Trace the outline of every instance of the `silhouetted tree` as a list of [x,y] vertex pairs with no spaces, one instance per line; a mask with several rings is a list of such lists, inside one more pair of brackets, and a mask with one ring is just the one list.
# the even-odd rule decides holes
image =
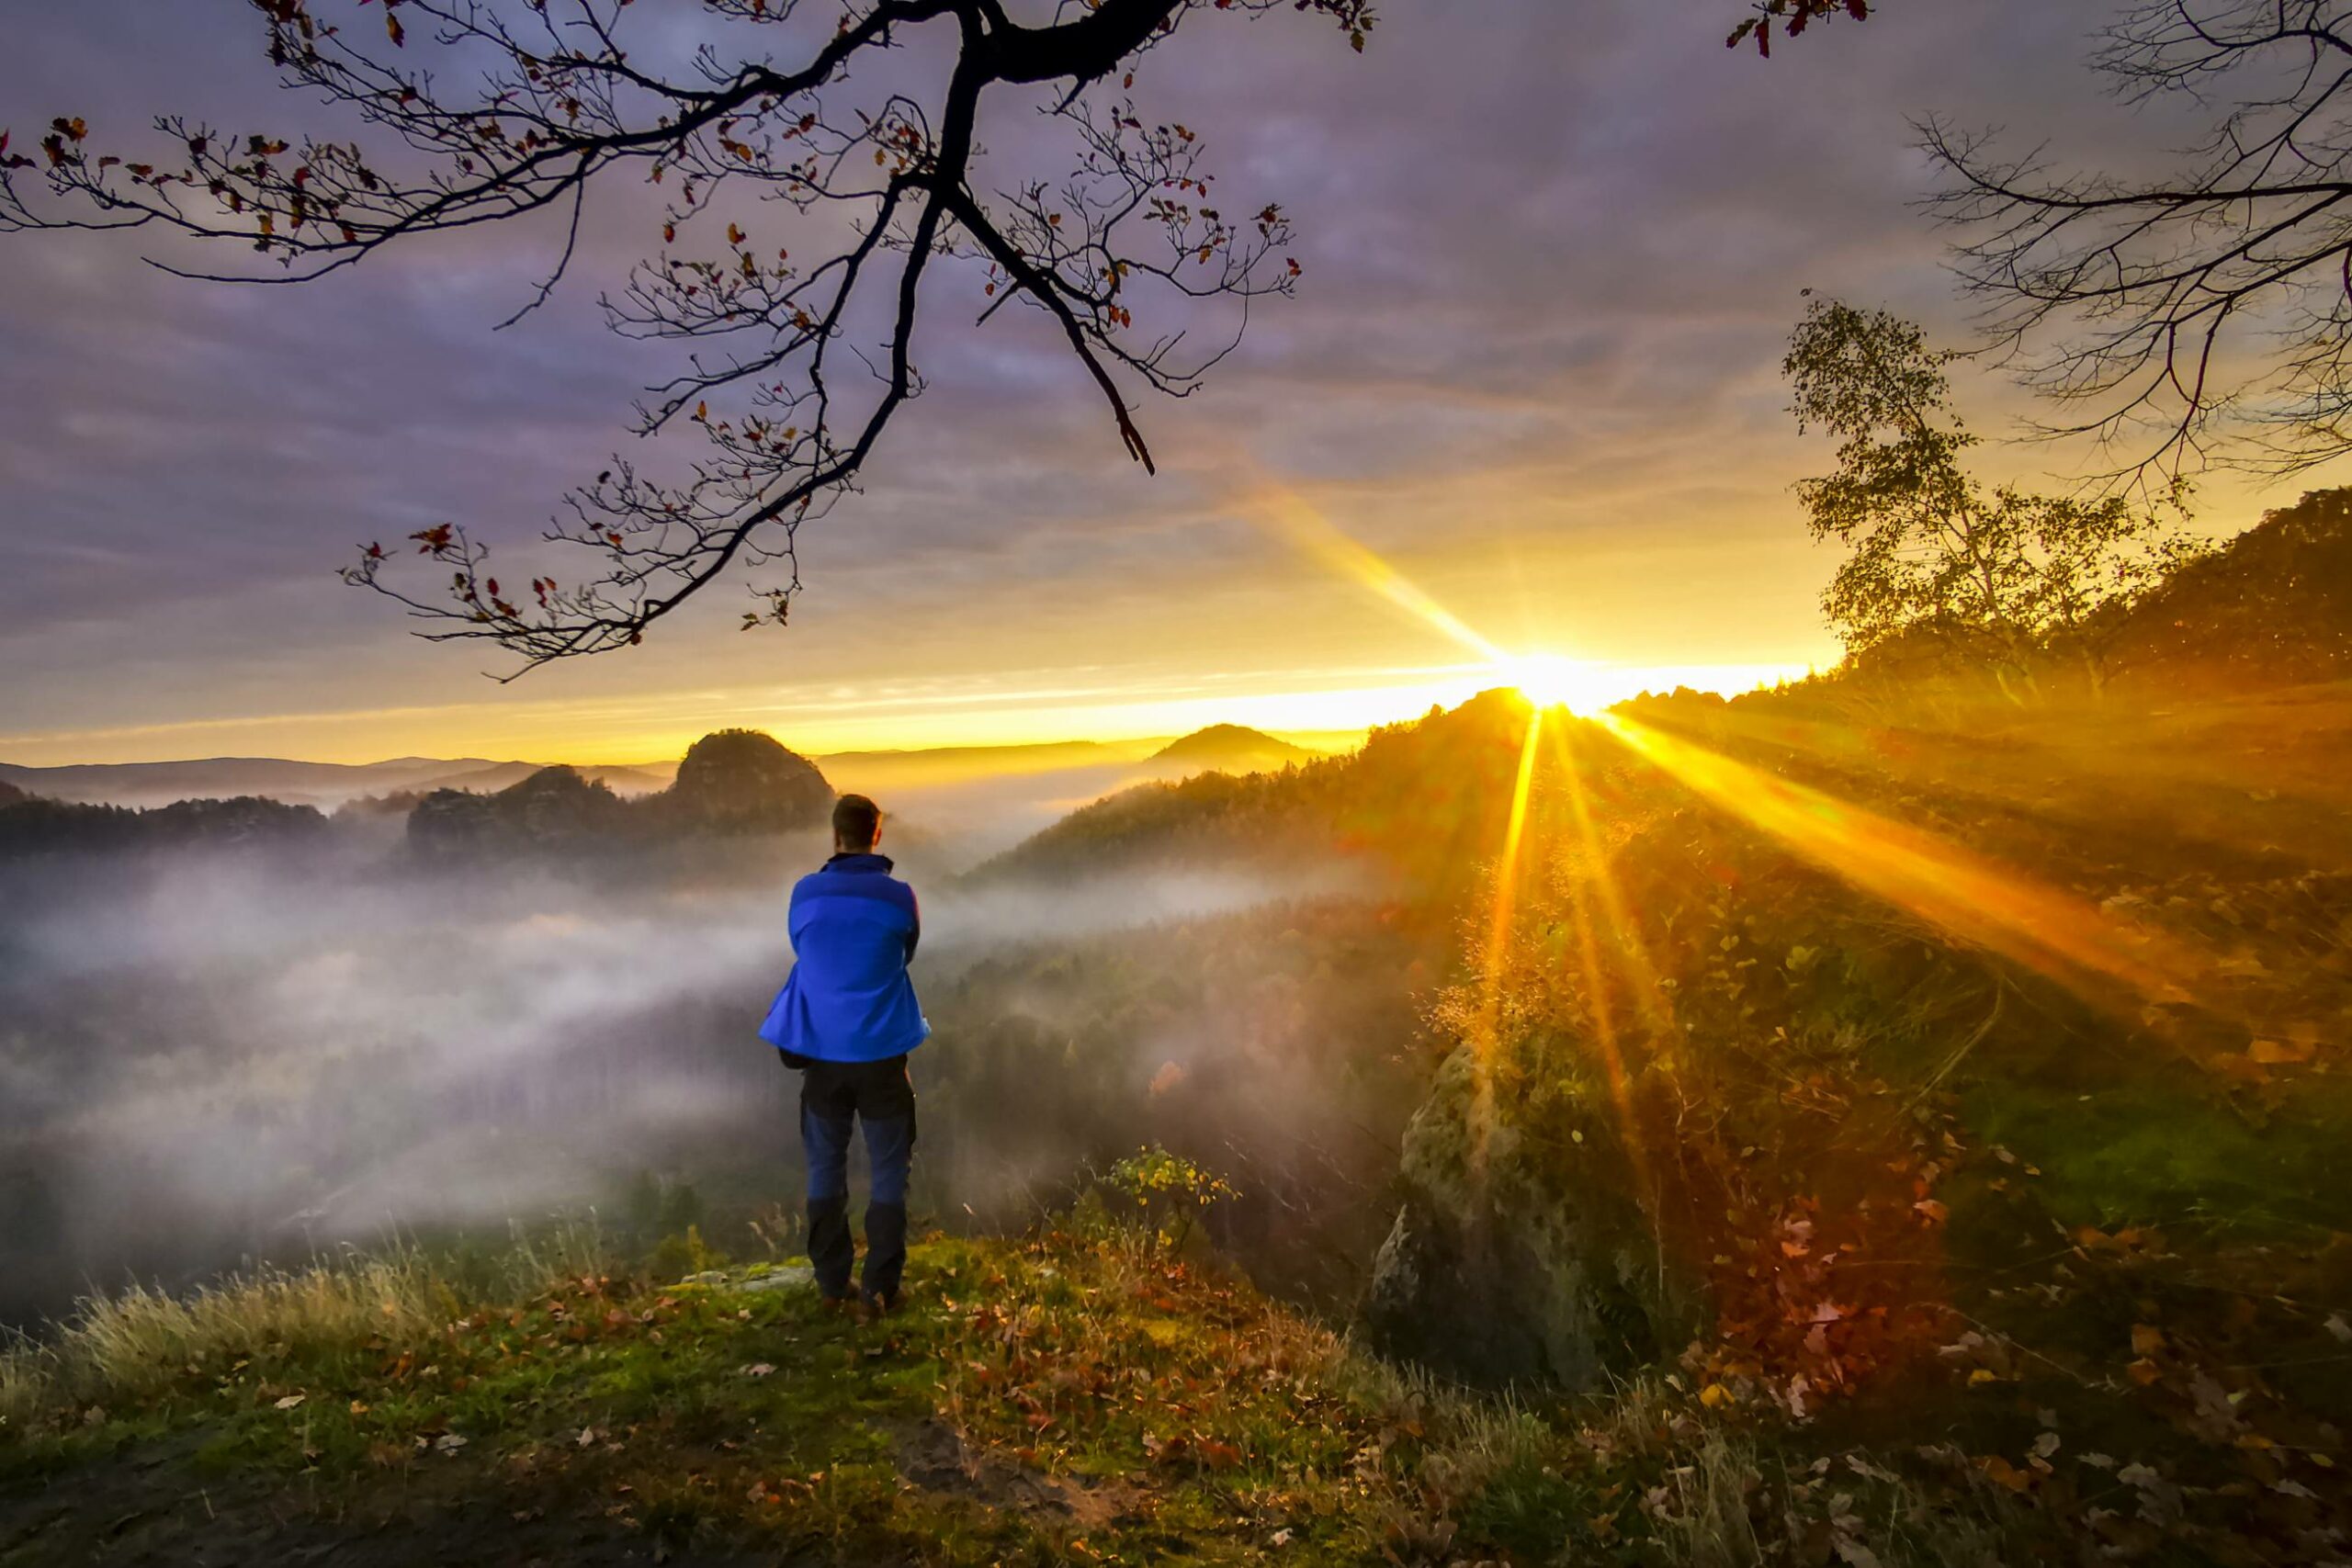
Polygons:
[[[1014,19],[1014,0],[705,0],[681,51],[674,7],[631,9],[630,0],[250,0],[263,15],[262,41],[286,85],[350,112],[373,141],[233,135],[174,116],[158,117],[161,149],[98,152],[85,118],[58,118],[34,156],[0,147],[0,228],[157,228],[244,247],[282,266],[267,281],[314,279],[402,241],[550,211],[570,226],[537,305],[570,266],[588,191],[633,175],[659,187],[661,246],[604,305],[616,333],[691,345],[684,367],[640,409],[639,434],[697,425],[707,448],[686,479],[662,483],[621,459],[572,494],[549,535],[600,562],[590,576],[503,584],[487,570],[487,548],[457,523],[419,530],[411,543],[450,573],[446,597],[393,587],[379,544],[345,574],[436,623],[426,637],[489,639],[534,664],[638,643],[648,627],[740,562],[775,568],[744,625],[783,621],[795,589],[794,531],[850,489],[894,412],[923,385],[910,354],[924,275],[956,260],[981,321],[1015,298],[1044,310],[1103,397],[1126,451],[1151,467],[1122,382],[1182,395],[1233,345],[1238,324],[1204,344],[1185,303],[1289,292],[1299,272],[1280,206],[1227,211],[1214,192],[1193,127],[1143,121],[1129,96],[1137,60],[1196,11],[1305,10],[1335,22],[1359,51],[1374,20],[1369,0],[1058,0],[1035,26]],[[1073,150],[1062,178],[998,167],[993,198],[976,179],[982,100],[1026,94],[1059,120]],[[409,62],[411,44],[445,52],[444,74]],[[879,57],[918,39],[927,47],[886,70]]]
[[1962,276],[1992,303],[1995,332],[2017,354],[2029,379],[2069,411],[2049,426],[2054,434],[2092,434],[2122,448],[2120,472],[2177,472],[2211,457],[2280,472],[2303,469],[2352,447],[2352,8],[2339,0],[2152,0],[2132,6],[2109,30],[2095,62],[2133,101],[2185,96],[2211,114],[2212,132],[2169,173],[2153,177],[2063,172],[2036,154],[2003,159],[1985,137],[1934,123],[1925,127],[1927,148],[1953,177],[1934,208],[1967,233],[1960,253]]
[[1854,655],[1928,632],[1991,665],[2007,688],[2052,654],[2074,654],[2098,684],[2114,609],[2143,592],[2191,549],[2160,517],[2117,494],[2096,499],[2032,493],[2009,486],[1988,487],[1963,467],[1963,456],[1977,440],[1951,409],[1946,367],[1954,355],[1928,347],[1919,327],[1887,313],[1817,299],[1793,332],[1784,366],[1800,429],[1817,428],[1839,439],[1836,468],[1796,487],[1814,536],[1845,544],[1850,550],[1824,595],[1824,611]]

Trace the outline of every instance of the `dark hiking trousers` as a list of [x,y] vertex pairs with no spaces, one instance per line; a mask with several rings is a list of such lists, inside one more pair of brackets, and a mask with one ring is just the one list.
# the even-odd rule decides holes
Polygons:
[[866,1063],[811,1062],[804,1073],[799,1117],[807,1161],[808,1250],[820,1290],[831,1299],[847,1296],[854,1249],[848,1217],[848,1159],[854,1122],[863,1122],[871,1176],[869,1205],[865,1215],[866,1254],[861,1286],[865,1294],[889,1300],[897,1296],[906,1260],[906,1191],[916,1131],[915,1104],[905,1055]]

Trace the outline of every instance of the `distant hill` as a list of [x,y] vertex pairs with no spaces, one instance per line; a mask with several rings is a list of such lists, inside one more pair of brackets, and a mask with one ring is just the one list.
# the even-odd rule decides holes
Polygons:
[[972,872],[973,880],[1064,878],[1241,863],[1264,872],[1326,859],[1336,853],[1370,857],[1424,887],[1471,882],[1492,852],[1509,809],[1528,712],[1522,698],[1495,690],[1451,710],[1435,709],[1420,719],[1376,728],[1353,755],[1315,758],[1284,772],[1202,771],[1182,781],[1141,784],[1080,808]]
[[243,795],[223,799],[190,799],[149,810],[35,798],[0,799],[0,862],[59,853],[172,851],[194,847],[305,848],[326,842],[332,825],[316,808]]
[[1085,740],[1005,745],[851,751],[823,754],[812,759],[840,789],[880,795],[898,790],[927,790],[963,784],[978,778],[1012,777],[1054,773],[1127,769],[1148,759],[1165,740],[1158,739],[1105,742]]
[[[221,758],[150,762],[29,767],[0,762],[0,781],[42,797],[67,802],[152,808],[186,799],[260,796],[288,804],[331,808],[354,799],[456,787],[486,794],[522,782],[543,764],[482,759],[404,757],[368,764],[327,763],[268,758]],[[662,770],[594,765],[580,770],[585,777],[605,783],[621,795],[648,794],[665,786]]]
[[1216,771],[1234,774],[1279,772],[1283,767],[1314,761],[1320,754],[1250,728],[1230,724],[1218,724],[1191,733],[1158,750],[1148,761],[1148,767],[1154,773]]
[[[553,764],[517,761],[463,768],[409,785],[407,789],[424,792],[451,788],[487,795],[514,786]],[[572,771],[587,781],[602,784],[624,797],[653,794],[668,786],[670,769],[621,765],[573,765]]]
[[266,758],[215,758],[168,761],[73,765],[36,768],[0,762],[0,779],[44,797],[68,802],[142,807],[163,806],[182,799],[264,795],[291,804],[329,805],[351,795],[410,788],[436,776],[493,766],[488,760],[406,758],[363,765],[313,762]]
[[629,806],[605,785],[565,765],[539,769],[509,787],[489,794],[449,788],[428,793],[407,816],[406,833],[411,851],[424,860],[447,860],[494,852],[538,849],[572,849],[590,842],[616,842],[629,825]]
[[[820,780],[825,806],[836,789],[872,794],[904,822],[899,840],[915,824],[967,838],[986,854],[1057,818],[1072,807],[1146,781],[1172,782],[1210,772],[1238,776],[1313,762],[1326,754],[1244,726],[1220,724],[1183,737],[833,752],[799,760]],[[153,808],[186,799],[252,796],[388,820],[406,818],[427,797],[448,790],[485,798],[523,784],[550,765],[528,761],[409,756],[360,765],[267,758],[238,758],[39,767],[0,763],[0,785],[61,802]],[[682,770],[676,761],[570,766],[570,773],[625,801],[650,800],[672,789]],[[820,786],[803,783],[799,807],[757,807],[799,822],[810,818]],[[706,794],[701,804],[722,817],[729,808]],[[453,819],[466,816],[463,808],[446,803],[436,809]],[[1346,731],[1331,739],[1351,746],[1360,737]]]

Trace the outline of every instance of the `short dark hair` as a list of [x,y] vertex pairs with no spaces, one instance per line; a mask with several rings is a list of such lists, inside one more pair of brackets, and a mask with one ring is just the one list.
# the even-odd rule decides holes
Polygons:
[[845,794],[837,798],[831,812],[831,829],[836,843],[848,848],[871,847],[876,840],[882,817],[882,811],[872,799],[862,795]]

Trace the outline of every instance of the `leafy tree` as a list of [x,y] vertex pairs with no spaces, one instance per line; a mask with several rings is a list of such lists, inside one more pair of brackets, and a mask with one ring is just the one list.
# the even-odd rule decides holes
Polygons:
[[1813,535],[1850,547],[1824,597],[1824,610],[1853,655],[1927,636],[1990,668],[2013,696],[2053,655],[2076,658],[2097,687],[2120,610],[2189,551],[2163,517],[2115,494],[2090,498],[2034,493],[2011,486],[1988,487],[1963,465],[1977,438],[1952,410],[1946,368],[1955,355],[1928,347],[1919,327],[1886,312],[1816,299],[1793,333],[1783,366],[1800,430],[1817,428],[1839,441],[1835,469],[1796,486]]
[[2063,171],[2035,152],[2018,159],[1998,155],[1989,137],[1935,123],[1925,126],[1926,148],[1952,176],[1935,209],[1962,231],[1961,272],[1993,305],[1996,336],[2019,355],[2026,376],[2064,409],[2052,432],[2096,434],[2124,448],[2122,471],[2174,475],[2209,459],[2275,472],[2297,472],[2352,449],[2352,10],[2340,0],[2141,0],[2109,28],[2094,62],[2129,100],[2186,99],[2210,117],[2211,135],[2154,177]]

